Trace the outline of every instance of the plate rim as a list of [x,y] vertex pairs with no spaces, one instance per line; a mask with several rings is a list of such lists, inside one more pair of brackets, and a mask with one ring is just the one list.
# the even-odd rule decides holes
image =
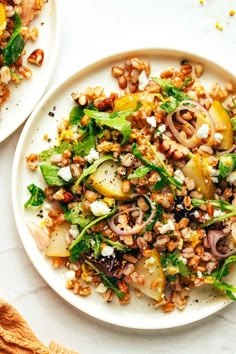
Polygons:
[[[49,84],[55,70],[55,64],[57,57],[59,53],[60,43],[61,28],[62,14],[61,5],[55,0],[51,0],[49,1],[53,1],[53,5],[55,9],[55,11],[53,15],[55,18],[56,28],[55,32],[56,34],[53,43],[54,52],[53,57],[52,55],[53,59],[54,60],[50,59],[48,65],[47,63],[48,73],[47,77],[45,80],[44,88],[32,106],[29,110],[29,112],[24,119],[21,120],[15,125],[10,129],[5,132],[5,134],[1,134],[1,129],[0,132],[0,144],[3,142],[13,134],[23,123],[27,121],[27,120],[47,91],[49,86]],[[1,110],[0,108],[0,112],[1,114]]]
[[[140,324],[136,321],[132,323],[123,323],[122,320],[112,320],[110,316],[98,314],[94,315],[91,310],[79,307],[70,297],[60,293],[57,288],[37,266],[28,251],[24,241],[21,235],[19,215],[15,200],[15,196],[17,191],[15,182],[17,174],[17,161],[19,162],[22,151],[21,152],[28,130],[44,105],[55,93],[61,89],[63,85],[67,85],[71,81],[75,79],[77,75],[83,75],[83,71],[100,65],[104,62],[118,60],[137,53],[140,57],[145,54],[145,52],[151,53],[152,52],[170,53],[174,57],[180,54],[184,55],[193,60],[197,60],[205,62],[215,65],[218,69],[223,71],[235,79],[235,75],[223,65],[216,61],[213,61],[211,58],[200,55],[195,52],[173,48],[163,47],[159,48],[151,47],[144,47],[125,51],[120,51],[91,62],[87,65],[82,66],[53,86],[43,95],[35,107],[27,120],[19,138],[14,155],[11,179],[11,195],[14,219],[18,234],[25,251],[35,269],[49,287],[69,305],[74,307],[78,310],[92,318],[97,319],[103,322],[124,328],[143,330],[154,330],[169,329],[187,325],[205,319],[221,310],[233,302],[224,297],[217,309],[209,309],[204,315],[200,315],[196,318],[194,317],[184,321],[181,321],[181,315],[179,319],[181,323],[170,324],[166,324],[166,321],[162,326],[144,325]],[[77,298],[74,294],[75,300]]]

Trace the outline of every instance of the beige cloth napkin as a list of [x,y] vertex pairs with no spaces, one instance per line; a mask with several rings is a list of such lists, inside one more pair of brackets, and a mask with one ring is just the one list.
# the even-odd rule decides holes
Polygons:
[[50,342],[49,347],[45,346],[35,335],[28,324],[19,312],[10,304],[4,300],[0,298],[0,353],[3,354],[78,354],[80,353],[68,349],[57,343],[53,341]]

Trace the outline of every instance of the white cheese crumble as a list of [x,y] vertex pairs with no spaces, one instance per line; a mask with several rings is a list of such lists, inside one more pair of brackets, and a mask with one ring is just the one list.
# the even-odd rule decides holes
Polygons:
[[64,181],[69,182],[71,180],[72,176],[72,175],[71,171],[70,166],[64,166],[66,167],[62,167],[58,172],[57,175],[63,179]]
[[155,266],[154,266],[156,262],[155,258],[152,256],[147,259],[146,260],[144,266],[145,264],[145,268],[147,268],[149,272],[149,273],[153,273],[155,269]]
[[211,179],[213,182],[214,183],[219,183],[219,179],[216,177],[211,177]]
[[92,202],[90,206],[92,213],[96,216],[102,216],[108,214],[111,210],[105,202],[99,200],[95,200],[97,201]]
[[193,214],[195,218],[197,218],[201,215],[200,214],[196,209]]
[[175,206],[177,207],[177,208],[181,210],[185,209],[184,208],[182,204],[179,204]]
[[198,278],[202,278],[203,276],[202,272],[198,271],[197,272],[197,276]]
[[211,177],[216,177],[220,175],[220,171],[216,169],[215,170],[212,166],[208,166],[208,170],[210,174]]
[[68,271],[67,271],[66,275],[66,279],[69,280],[74,280],[75,278],[75,271],[74,270],[70,270]]
[[177,169],[174,173],[175,180],[176,178],[182,185],[183,181],[184,183],[185,177],[182,171],[178,169],[178,171]]
[[175,229],[174,223],[170,218],[167,223],[162,225],[162,226],[158,228],[158,229],[160,233],[160,234],[164,234],[170,231],[174,231]]
[[230,183],[231,185],[236,186],[236,171],[231,172],[226,178],[226,181]]
[[111,246],[107,245],[103,247],[101,253],[103,257],[112,256],[114,253],[114,248]]
[[151,127],[155,128],[157,125],[157,124],[156,120],[154,116],[150,116],[152,117],[147,117],[147,121],[151,126]]
[[223,135],[220,133],[215,133],[214,136],[214,140],[217,141],[215,142],[220,144],[221,143],[223,139]]
[[205,123],[201,125],[197,132],[197,137],[201,139],[206,139],[208,136],[209,132],[209,128],[208,124]]
[[143,71],[140,74],[138,80],[139,78],[139,85],[138,87],[140,91],[143,91],[147,85],[148,85],[149,81],[147,78],[145,70],[141,70]]
[[99,157],[99,153],[96,149],[92,148],[89,153],[89,154],[84,157],[84,159],[90,163],[91,163],[96,160],[99,159],[100,155]]
[[71,235],[74,239],[79,235],[79,231],[77,225],[71,225],[69,231],[70,237]]
[[101,283],[97,286],[96,291],[97,292],[103,294],[106,292],[107,288],[108,287],[104,287],[106,286],[102,283]]

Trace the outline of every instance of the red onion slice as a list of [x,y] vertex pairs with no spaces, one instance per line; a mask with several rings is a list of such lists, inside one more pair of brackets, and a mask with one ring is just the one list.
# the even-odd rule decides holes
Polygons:
[[[133,235],[138,233],[143,230],[145,226],[151,222],[156,213],[155,207],[149,198],[145,195],[142,196],[148,199],[150,205],[152,209],[152,211],[150,215],[147,220],[140,225],[139,224],[140,222],[143,218],[143,213],[141,209],[137,207],[133,208],[130,208],[119,212],[114,215],[108,220],[107,221],[110,228],[118,235],[126,236],[127,235]],[[136,223],[131,229],[127,230],[120,230],[115,223],[115,220],[119,215],[131,212],[135,210],[139,210],[140,214],[136,222]]]
[[[206,108],[197,102],[189,100],[184,100],[181,105],[177,107],[175,111],[172,112],[167,115],[167,123],[173,135],[176,139],[178,141],[184,146],[189,147],[187,148],[192,148],[201,143],[201,139],[197,137],[196,132],[195,130],[195,132],[191,138],[187,139],[183,138],[180,133],[176,128],[173,122],[173,116],[174,114],[183,110],[187,110],[196,114],[203,113],[207,119],[210,125],[210,129],[211,133],[210,138],[211,139],[213,140],[215,132],[215,125],[213,120]],[[179,117],[178,120],[182,122],[183,122],[183,119]]]
[[222,230],[209,230],[207,236],[208,242],[212,252],[213,256],[219,259],[222,259],[227,258],[227,257],[236,253],[236,247],[235,249],[224,254],[218,252],[216,248],[218,242],[221,238],[226,237]]

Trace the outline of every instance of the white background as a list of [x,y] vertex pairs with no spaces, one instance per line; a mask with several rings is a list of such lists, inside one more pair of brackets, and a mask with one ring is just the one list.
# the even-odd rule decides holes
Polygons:
[[[197,323],[171,330],[141,331],[123,329],[97,321],[79,312],[55,294],[42,279],[30,262],[21,244],[14,222],[11,204],[11,170],[15,150],[22,127],[0,144],[0,231],[0,296],[11,302],[23,315],[35,333],[46,345],[53,339],[83,354],[101,354],[112,353],[116,354],[183,353],[212,353],[232,354],[236,352],[236,307],[233,303],[223,310]],[[202,6],[198,0],[88,0],[84,1],[74,0],[56,0],[61,10],[61,37],[58,58],[50,86],[56,84],[75,71],[99,58],[121,51],[138,48],[162,47],[189,50],[220,63],[236,74],[236,16],[230,17],[228,12],[232,9],[236,11],[236,0],[206,0]],[[215,28],[216,20],[223,26],[223,32]]]

